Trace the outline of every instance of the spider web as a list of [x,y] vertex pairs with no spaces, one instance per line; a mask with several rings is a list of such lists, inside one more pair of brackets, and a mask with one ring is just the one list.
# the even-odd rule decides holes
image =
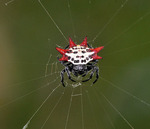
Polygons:
[[[89,129],[93,128],[98,129],[133,129],[150,128],[149,120],[150,118],[150,111],[149,78],[150,72],[149,68],[150,60],[150,54],[149,50],[150,44],[149,32],[150,12],[148,0],[142,1],[137,0],[109,1],[90,0],[76,1],[67,0],[63,1],[33,0],[14,0],[8,1],[4,0],[0,2],[2,10],[0,14],[2,20],[0,21],[1,31],[1,41],[2,45],[0,57],[1,75],[0,86],[0,112],[1,128],[14,128],[33,129],[37,128],[46,129],[52,128],[53,129]],[[88,36],[88,41],[93,47],[104,46],[106,47],[100,54],[104,59],[98,63],[100,70],[100,77],[97,83],[92,86],[91,85],[94,78],[86,83],[80,83],[81,77],[75,78],[78,83],[72,83],[65,74],[65,88],[61,85],[60,78],[60,71],[64,68],[57,60],[58,53],[56,52],[55,47],[58,46],[63,48],[68,45],[68,39],[69,35],[78,44],[83,40],[85,36]],[[85,78],[90,77],[88,74]]]

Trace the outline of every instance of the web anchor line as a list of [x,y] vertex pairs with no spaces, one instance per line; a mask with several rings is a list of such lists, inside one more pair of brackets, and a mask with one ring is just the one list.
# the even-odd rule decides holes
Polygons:
[[72,94],[71,92],[70,102],[67,115],[65,126],[65,129],[67,129],[68,122],[70,113],[72,102],[74,90],[74,88],[72,88]]
[[82,121],[82,129],[84,129],[84,119],[83,108],[84,110],[83,105],[83,91],[82,86],[80,86],[80,90],[81,98],[81,109]]
[[113,15],[104,26],[101,31],[100,30],[94,38],[93,38],[92,42],[94,42],[102,33],[105,29],[117,15],[124,6],[128,1],[129,0],[124,0],[126,1],[122,4],[121,5]]
[[96,127],[96,129],[98,129],[98,124],[96,123],[98,123],[95,117],[95,113],[92,106],[93,105],[89,95],[88,92],[88,90],[84,91],[86,92],[87,98],[89,102],[90,106],[89,104],[89,107],[93,115],[92,116],[93,119]]
[[123,31],[118,35],[106,43],[105,46],[109,45],[111,42],[117,39],[122,35],[128,31],[140,22],[146,17],[150,15],[150,12],[149,12],[145,14],[141,17],[140,17],[134,22],[130,25]]
[[64,90],[62,94],[59,98],[57,102],[54,106],[53,108],[46,119],[41,128],[42,129],[43,129],[45,125],[49,119],[56,108],[61,100],[65,92],[65,87]]
[[129,47],[118,50],[114,51],[115,52],[107,53],[105,56],[104,54],[105,57],[110,55],[118,53],[129,50],[130,48],[130,50],[137,47],[141,46],[148,45],[150,44],[150,41],[145,41],[147,42],[143,42],[137,45],[133,45]]
[[5,3],[6,7],[9,3],[10,4],[16,0],[11,0]]
[[135,99],[149,107],[150,107],[150,103],[147,102],[141,99],[134,95],[133,95],[129,92],[117,86],[108,80],[105,79],[101,77],[100,78],[112,86],[120,91],[121,91],[126,94]]
[[74,38],[76,39],[75,29],[73,20],[71,11],[70,4],[70,0],[67,0],[68,8],[71,21],[72,25],[73,35],[74,33]]
[[[14,86],[15,87],[25,83],[29,83],[30,82],[35,81],[46,78],[52,75],[55,74],[55,73],[51,74],[47,74],[47,76],[45,78],[45,75],[38,77],[34,78],[24,81],[15,83],[11,85],[5,87],[5,88],[9,88]],[[60,72],[59,70],[58,72],[55,72],[57,73],[61,73]],[[1,89],[1,88],[0,87],[0,89]]]
[[43,86],[31,91],[27,93],[12,100],[11,101],[0,106],[0,110],[1,109],[19,100],[21,100],[21,99],[26,97],[34,93],[39,90],[49,86],[51,84],[55,82],[56,82],[56,81],[59,77],[56,78],[56,79],[51,82],[48,83]]
[[67,42],[68,42],[68,41],[64,34],[57,24],[52,17],[48,11],[42,3],[41,0],[38,0],[39,3],[46,13],[53,23],[58,30]]
[[27,122],[22,129],[27,129],[31,121],[38,112],[43,106],[54,92],[55,92],[58,87],[60,87],[61,84],[58,85],[58,86],[53,89],[42,103],[39,107],[30,118]]
[[[110,101],[103,93],[95,88],[95,92],[98,96],[101,95],[106,101],[116,112],[126,123],[131,129],[135,129],[134,128],[131,124],[122,114]],[[98,93],[98,91],[99,91],[99,92]]]
[[129,122],[121,113],[108,99],[102,92],[100,92],[101,96],[105,97],[104,98],[110,105],[119,115],[129,126],[131,129],[135,129],[134,128]]
[[104,106],[99,98],[99,97],[96,92],[95,89],[94,91],[96,94],[97,99],[100,104],[102,107],[105,113],[107,118],[113,129],[116,129],[113,123],[113,121],[112,121],[110,116],[106,110]]

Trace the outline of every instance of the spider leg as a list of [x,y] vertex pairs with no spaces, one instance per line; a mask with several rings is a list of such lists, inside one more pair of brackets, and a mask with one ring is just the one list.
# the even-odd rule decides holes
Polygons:
[[64,69],[66,70],[68,77],[71,81],[76,82],[76,81],[72,79],[70,74],[68,68]]
[[89,63],[87,64],[94,66],[97,62],[98,64],[98,60],[93,60]]
[[83,77],[87,75],[88,73],[88,71],[87,71],[81,76]]
[[58,62],[59,60],[59,56],[57,56]]
[[89,48],[92,48],[92,46],[88,44],[87,44]]
[[95,70],[93,68],[93,71],[91,73],[89,78],[85,80],[81,81],[84,82],[86,82],[90,80],[90,78],[91,80],[94,74]]
[[86,65],[95,67],[95,64],[99,63],[98,62],[98,60],[93,60]]
[[89,78],[85,80],[81,81],[84,82],[89,81],[91,78],[92,80],[92,78],[94,74],[95,71],[96,73],[96,78],[94,82],[93,83],[93,84],[96,83],[99,77],[99,69],[96,65],[95,67],[94,65],[93,70],[91,73]]
[[68,44],[65,48],[65,49],[69,48],[69,46]]
[[63,69],[60,74],[61,78],[62,85],[65,87],[64,81],[64,77],[65,69]]
[[94,85],[95,81],[96,83],[99,77],[99,68],[95,66],[96,74],[96,78],[94,82],[93,83]]

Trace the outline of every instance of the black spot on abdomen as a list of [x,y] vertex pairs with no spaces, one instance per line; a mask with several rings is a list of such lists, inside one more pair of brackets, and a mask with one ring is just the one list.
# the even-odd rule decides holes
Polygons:
[[74,63],[79,63],[79,60],[74,60]]
[[84,62],[86,63],[86,60],[81,60],[81,63],[85,63]]
[[68,60],[70,60],[70,58],[72,57],[68,56]]
[[79,52],[75,51],[72,53],[76,54]]

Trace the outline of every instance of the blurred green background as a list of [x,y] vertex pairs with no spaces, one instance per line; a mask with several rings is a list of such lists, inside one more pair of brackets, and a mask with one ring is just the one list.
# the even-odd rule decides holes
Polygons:
[[[80,44],[87,35],[89,43],[94,47],[106,46],[99,54],[104,59],[99,61],[98,65],[100,69],[100,78],[97,83],[91,86],[93,80],[83,84],[73,89],[73,94],[80,94],[82,88],[82,95],[72,97],[71,107],[68,113],[72,91],[72,84],[65,75],[66,82],[71,84],[64,88],[61,86],[56,90],[32,120],[28,127],[30,129],[36,129],[41,128],[49,114],[53,111],[49,119],[43,128],[48,129],[129,129],[133,128],[138,129],[149,129],[150,127],[150,70],[150,13],[150,0],[92,0],[42,0],[42,3],[52,17],[67,39],[70,35],[74,42]],[[21,129],[26,123],[53,89],[60,85],[59,71],[64,68],[57,62],[57,58],[58,52],[54,49],[58,45],[64,48],[68,43],[54,24],[37,0],[14,0],[10,1],[2,0],[0,2],[0,129]],[[50,54],[53,54],[49,63],[47,72],[48,76],[45,77],[45,70]],[[59,103],[59,99],[64,91],[64,93]],[[57,108],[53,109],[57,103]],[[39,90],[35,90],[41,87]]]

